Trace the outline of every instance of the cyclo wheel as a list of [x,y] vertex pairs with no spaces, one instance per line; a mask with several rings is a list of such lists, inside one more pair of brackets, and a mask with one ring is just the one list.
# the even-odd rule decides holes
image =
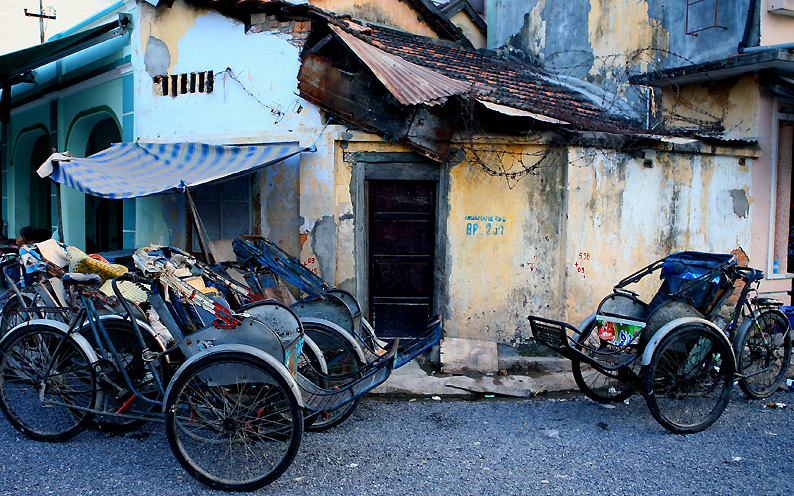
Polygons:
[[[310,337],[304,335],[304,343],[301,354],[298,360],[297,371],[312,383],[323,388],[327,388],[327,382],[326,377],[327,373],[327,369],[322,351],[317,346]],[[304,419],[304,429],[309,430],[309,428],[320,416],[323,412],[314,412],[308,414]]]
[[[355,372],[365,365],[361,360],[353,345],[332,328],[317,322],[303,322],[305,334],[313,340],[321,350],[327,365],[328,372],[324,387],[330,389],[343,386],[359,377]],[[360,402],[360,397],[335,410],[319,412],[320,414],[306,429],[312,432],[318,432],[330,429],[340,424],[351,415]],[[338,381],[333,379],[339,377]]]
[[22,308],[33,306],[34,300],[32,296],[23,294],[22,298],[25,300],[24,306],[20,301],[19,298],[15,295],[8,299],[2,308],[0,323],[0,337],[4,336],[7,332],[15,327],[32,319],[43,318],[40,312],[22,312]]
[[[616,371],[599,370],[590,363],[574,359],[571,364],[573,377],[580,390],[589,398],[598,403],[611,403],[623,401],[631,396],[635,392],[629,385],[619,380]],[[578,349],[583,350],[581,344],[597,349],[602,345],[601,340],[597,334],[593,332],[595,328],[595,321],[580,336]]]
[[[143,350],[131,322],[127,320],[117,319],[103,319],[102,323],[119,356],[121,363],[117,365],[113,363],[112,357],[108,356],[110,362],[103,369],[115,384],[126,387],[126,381],[118,365],[124,367],[136,390],[151,399],[160,399],[158,388],[154,377],[143,358]],[[109,413],[105,415],[97,414],[91,423],[91,427],[103,432],[123,432],[135,429],[145,424],[144,420],[112,415],[133,397],[133,393],[128,391],[120,396],[117,391],[106,388],[98,388],[96,409]],[[155,337],[147,332],[141,331],[147,350],[162,351]],[[164,382],[168,379],[165,374],[166,368],[165,359],[155,361],[156,370]],[[90,327],[84,327],[81,333],[95,349],[97,347]],[[145,403],[147,411],[155,409],[155,404]],[[136,406],[140,406],[144,400],[138,400]],[[109,356],[111,351],[106,350]]]
[[34,324],[11,331],[0,348],[0,406],[11,424],[30,439],[50,442],[65,441],[80,432],[95,415],[87,410],[94,406],[96,395],[96,377],[88,356],[75,339],[60,329],[43,324]]
[[643,372],[644,394],[649,410],[658,423],[673,433],[694,433],[705,429],[715,422],[727,407],[733,384],[735,367],[731,348],[724,337],[707,325],[699,323],[691,323],[680,326],[664,337],[654,351],[650,363]]
[[791,358],[792,349],[791,330],[787,317],[777,309],[767,308],[760,311],[758,318],[758,326],[751,324],[746,333],[737,337],[735,348],[737,356],[737,372],[740,378],[738,382],[741,389],[749,397],[755,399],[766,398],[776,391],[785,378]]
[[228,351],[208,355],[193,362],[174,378],[166,403],[166,431],[170,446],[179,462],[188,473],[211,488],[232,491],[253,491],[276,480],[289,466],[297,453],[303,433],[303,413],[296,395],[287,382],[272,365],[252,354]]

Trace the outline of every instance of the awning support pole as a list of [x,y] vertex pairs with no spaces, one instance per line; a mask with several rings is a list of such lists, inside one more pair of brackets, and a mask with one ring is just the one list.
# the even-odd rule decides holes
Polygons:
[[183,186],[187,202],[189,206],[193,220],[197,230],[199,243],[206,262],[211,265],[215,265],[215,260],[213,255],[211,246],[210,246],[198,214],[197,210],[193,201],[189,190],[186,185],[183,184]]

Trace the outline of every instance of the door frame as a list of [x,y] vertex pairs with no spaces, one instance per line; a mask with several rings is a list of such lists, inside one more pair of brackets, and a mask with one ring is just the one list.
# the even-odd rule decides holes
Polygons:
[[435,244],[433,278],[433,295],[431,305],[432,314],[443,313],[439,310],[444,304],[440,297],[445,294],[445,274],[447,247],[447,221],[449,209],[447,199],[449,184],[448,163],[435,163],[417,154],[409,152],[357,152],[352,154],[351,195],[354,213],[354,257],[356,281],[356,293],[363,315],[369,315],[369,291],[368,270],[369,256],[367,196],[367,180],[403,180],[434,181],[436,185]]

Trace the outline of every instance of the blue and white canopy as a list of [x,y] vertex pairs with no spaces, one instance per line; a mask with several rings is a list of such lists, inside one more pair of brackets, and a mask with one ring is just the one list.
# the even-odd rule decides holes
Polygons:
[[66,154],[54,154],[37,171],[40,177],[50,177],[55,181],[91,195],[116,199],[137,197],[198,186],[214,181],[230,178],[268,166],[305,151],[314,151],[314,148],[303,147],[294,142],[262,145],[227,146],[198,143],[144,143],[133,142],[114,144],[109,148],[86,158],[74,158]]

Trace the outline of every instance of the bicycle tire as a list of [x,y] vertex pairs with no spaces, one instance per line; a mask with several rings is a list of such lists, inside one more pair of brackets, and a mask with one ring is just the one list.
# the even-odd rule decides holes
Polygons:
[[760,311],[758,318],[758,326],[751,324],[745,332],[738,336],[735,348],[737,359],[737,372],[740,378],[738,382],[741,389],[749,398],[760,399],[768,397],[778,389],[786,376],[792,352],[791,328],[787,317],[781,311],[775,308],[767,308]]
[[[633,388],[618,379],[617,372],[609,372],[600,370],[585,361],[573,359],[571,361],[572,372],[575,382],[584,395],[598,403],[606,404],[623,401],[634,394]],[[597,349],[600,345],[600,338],[594,333],[595,323],[594,323],[580,335],[578,350],[582,349],[581,343]]]
[[672,432],[678,434],[699,432],[713,424],[721,415],[727,406],[733,385],[735,368],[732,351],[726,340],[716,331],[703,323],[690,323],[678,327],[664,337],[654,351],[650,363],[643,372],[644,395],[650,412],[660,425]]
[[[96,395],[96,379],[94,370],[87,354],[74,339],[58,328],[41,324],[34,324],[11,331],[0,350],[0,405],[10,423],[25,436],[38,441],[57,442],[68,440],[82,430],[92,419],[94,414],[87,410],[94,406]],[[49,368],[49,378],[44,377]],[[43,394],[40,389],[46,384]]]
[[[241,352],[222,352],[208,355],[192,363],[174,379],[166,404],[166,430],[169,444],[175,456],[184,469],[199,481],[211,488],[230,491],[254,491],[274,481],[288,468],[298,451],[303,433],[303,414],[297,396],[274,366],[252,355]],[[248,378],[233,383],[222,378]]]
[[[305,334],[313,340],[322,351],[327,365],[328,371],[325,387],[330,389],[342,386],[360,376],[354,372],[365,365],[356,352],[352,344],[330,327],[317,322],[303,322]],[[307,429],[312,432],[321,432],[339,425],[351,415],[360,402],[360,397],[335,410],[319,412],[320,414]],[[343,376],[346,378],[335,381],[334,376]]]

